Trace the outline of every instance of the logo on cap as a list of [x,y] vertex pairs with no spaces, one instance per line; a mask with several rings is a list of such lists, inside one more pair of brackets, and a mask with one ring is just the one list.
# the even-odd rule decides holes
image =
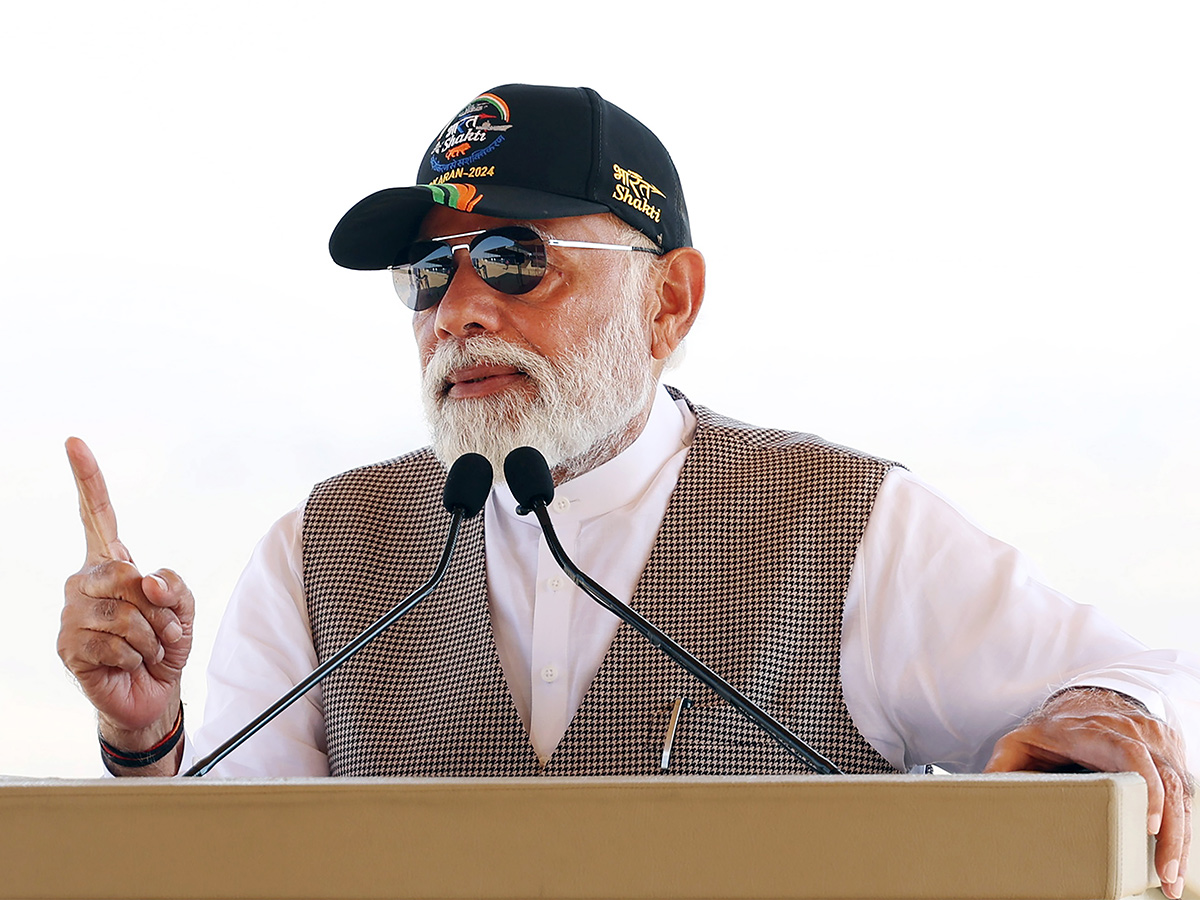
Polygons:
[[420,185],[432,193],[434,202],[469,213],[482,198],[483,194],[473,184],[459,183],[448,183],[439,185]]
[[635,171],[625,169],[613,163],[613,175],[615,182],[612,198],[625,203],[657,223],[661,220],[661,210],[651,202],[654,195],[665,198],[665,194]]
[[504,100],[495,94],[487,93],[475,98],[452,119],[435,142],[431,150],[430,165],[435,172],[442,173],[457,167],[469,166],[493,151],[505,141],[504,133],[511,128],[509,107]]

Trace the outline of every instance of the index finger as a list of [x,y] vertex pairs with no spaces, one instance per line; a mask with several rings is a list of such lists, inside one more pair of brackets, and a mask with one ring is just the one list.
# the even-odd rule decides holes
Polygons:
[[117,536],[117,523],[115,513],[110,501],[105,481],[94,455],[81,439],[71,437],[66,442],[65,446],[79,496],[80,515],[84,528],[87,545],[87,557],[89,561],[111,559],[132,562],[131,556]]

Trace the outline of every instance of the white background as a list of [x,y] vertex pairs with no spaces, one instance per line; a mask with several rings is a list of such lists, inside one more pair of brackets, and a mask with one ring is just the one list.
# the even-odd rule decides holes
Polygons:
[[90,441],[108,477],[125,541],[142,567],[175,566],[198,594],[198,644],[185,696],[198,716],[209,645],[227,595],[256,539],[319,478],[423,444],[408,320],[384,274],[341,271],[324,249],[331,228],[347,207],[377,188],[409,184],[432,134],[477,92],[512,81],[589,85],[647,123],[672,150],[687,192],[696,243],[710,260],[709,298],[675,383],[700,402],[754,423],[796,428],[902,461],[958,502],[990,531],[1030,552],[1055,587],[1101,607],[1148,642],[1200,650],[1197,365],[1194,358],[1200,226],[1200,7],[1192,3],[1010,3],[791,3],[783,13],[753,1],[704,13],[700,4],[6,3],[0,13],[0,424],[0,614],[0,773],[73,777],[99,771],[91,713],[54,655],[63,579],[82,562],[83,540],[61,441],[75,433]]

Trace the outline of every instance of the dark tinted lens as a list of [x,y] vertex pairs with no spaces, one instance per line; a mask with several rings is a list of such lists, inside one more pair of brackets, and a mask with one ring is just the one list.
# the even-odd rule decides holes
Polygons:
[[536,234],[527,228],[516,226],[509,226],[490,231],[476,238],[472,243],[470,253],[472,264],[480,276],[490,287],[509,295],[523,294],[535,288],[546,273],[546,256],[544,244]]
[[419,311],[430,308],[438,302],[446,292],[454,273],[455,265],[450,249],[446,244],[437,242],[419,242],[411,246],[405,254],[407,260],[398,261],[392,268],[392,277],[397,294],[405,305],[414,310]]

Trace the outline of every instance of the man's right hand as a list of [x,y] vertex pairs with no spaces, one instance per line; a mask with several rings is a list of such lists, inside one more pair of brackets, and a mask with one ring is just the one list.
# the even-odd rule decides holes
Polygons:
[[[80,512],[86,538],[86,558],[82,569],[67,580],[57,652],[98,712],[100,733],[108,743],[127,751],[142,751],[153,747],[171,730],[180,711],[180,678],[192,646],[194,606],[191,592],[174,572],[164,569],[143,577],[117,535],[116,519],[100,468],[85,442],[73,437],[65,445],[79,493]],[[167,775],[178,770],[177,753],[149,767],[113,770],[122,775]]]

